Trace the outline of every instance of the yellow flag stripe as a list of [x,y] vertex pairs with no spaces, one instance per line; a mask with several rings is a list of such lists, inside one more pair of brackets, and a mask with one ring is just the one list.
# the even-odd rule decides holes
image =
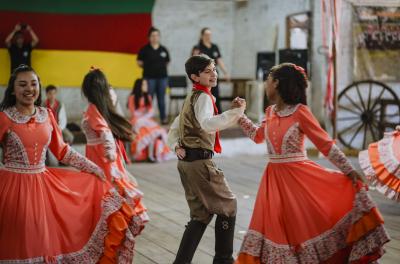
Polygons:
[[[137,54],[130,54],[110,52],[86,51],[54,50],[38,50],[32,51],[32,66],[40,77],[43,84],[53,84],[58,86],[71,87],[80,87],[84,76],[89,70],[91,66],[97,67],[104,71],[110,83],[113,87],[130,89],[133,85],[134,81],[142,76],[142,70],[136,63]],[[6,85],[10,75],[10,61],[7,49],[0,49],[0,85]]]

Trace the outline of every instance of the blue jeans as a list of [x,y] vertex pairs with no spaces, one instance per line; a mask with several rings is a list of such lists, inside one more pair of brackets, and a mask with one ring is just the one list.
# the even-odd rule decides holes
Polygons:
[[148,83],[148,92],[153,98],[155,93],[157,97],[158,106],[160,114],[160,119],[162,123],[166,118],[165,107],[165,95],[166,89],[168,85],[168,78],[166,77],[164,78],[156,78],[158,79],[146,78],[146,79]]

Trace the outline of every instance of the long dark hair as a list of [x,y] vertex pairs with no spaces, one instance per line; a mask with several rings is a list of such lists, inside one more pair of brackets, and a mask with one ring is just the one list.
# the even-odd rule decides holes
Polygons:
[[203,44],[202,37],[204,35],[205,31],[210,30],[210,28],[206,27],[205,27],[201,29],[200,36],[199,40],[198,45],[202,45]]
[[143,93],[142,90],[143,79],[137,79],[134,84],[134,86],[131,92],[131,95],[134,95],[135,101],[135,109],[138,109],[140,106],[140,100],[143,96],[145,101],[145,106],[149,107],[150,105],[151,107],[151,101],[149,96],[150,96],[147,92]]
[[299,103],[307,105],[307,101],[306,90],[308,86],[307,77],[305,70],[303,68],[292,63],[282,63],[282,64],[275,66],[271,68],[270,74],[274,80],[279,80],[279,83],[277,87],[277,90],[284,103],[291,105],[294,105]]
[[109,89],[110,89],[108,82],[106,77],[102,71],[98,69],[94,69],[87,73],[83,80],[82,87],[82,92],[89,102],[95,105],[111,129],[114,136],[119,139],[127,141],[131,141],[133,135],[132,131],[132,127],[128,120],[118,114],[112,102]]
[[4,97],[1,103],[0,104],[0,111],[4,111],[6,109],[15,105],[16,103],[16,97],[14,93],[14,88],[15,82],[19,74],[23,72],[32,72],[36,75],[38,79],[39,89],[39,96],[37,100],[33,103],[37,106],[41,106],[41,86],[40,79],[36,72],[35,72],[33,68],[27,65],[22,64],[13,70],[13,71],[9,79],[7,87],[5,91]]

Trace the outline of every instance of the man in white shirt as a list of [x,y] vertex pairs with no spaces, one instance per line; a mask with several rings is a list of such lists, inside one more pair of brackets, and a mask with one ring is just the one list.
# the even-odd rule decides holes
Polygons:
[[233,242],[237,205],[236,198],[228,186],[223,173],[212,160],[214,151],[218,153],[222,151],[219,139],[219,131],[227,128],[237,123],[238,119],[243,115],[246,104],[244,100],[239,98],[235,99],[230,110],[219,114],[215,103],[215,99],[211,94],[211,89],[216,86],[218,78],[214,61],[206,55],[198,55],[190,57],[185,66],[187,75],[193,81],[193,92],[187,96],[180,114],[172,123],[168,136],[168,144],[176,153],[179,159],[178,164],[178,169],[185,194],[190,210],[190,220],[183,235],[174,264],[190,263],[205,230],[212,217],[216,213],[215,232],[216,238],[214,264],[233,264]]

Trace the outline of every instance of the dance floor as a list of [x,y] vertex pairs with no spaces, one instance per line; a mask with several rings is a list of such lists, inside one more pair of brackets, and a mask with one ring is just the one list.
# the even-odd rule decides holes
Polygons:
[[[172,160],[161,164],[137,163],[130,165],[129,170],[136,176],[141,190],[145,193],[144,201],[149,210],[151,220],[147,225],[141,236],[137,239],[136,248],[135,264],[159,263],[173,263],[185,225],[189,219],[188,209],[176,167],[176,161]],[[218,158],[214,160],[224,172],[227,179],[238,199],[238,211],[234,246],[235,256],[239,249],[250,219],[253,205],[258,186],[265,164],[265,157],[261,155],[242,155],[242,156]],[[369,192],[379,207],[386,221],[386,227],[393,240],[385,246],[387,252],[381,260],[381,264],[392,264],[399,263],[400,255],[400,205],[385,199],[379,194],[374,191]],[[194,258],[192,263],[203,264],[211,264],[214,251],[214,230],[212,222],[207,229]],[[327,166],[332,167],[329,162],[323,159],[318,159],[317,162]]]

